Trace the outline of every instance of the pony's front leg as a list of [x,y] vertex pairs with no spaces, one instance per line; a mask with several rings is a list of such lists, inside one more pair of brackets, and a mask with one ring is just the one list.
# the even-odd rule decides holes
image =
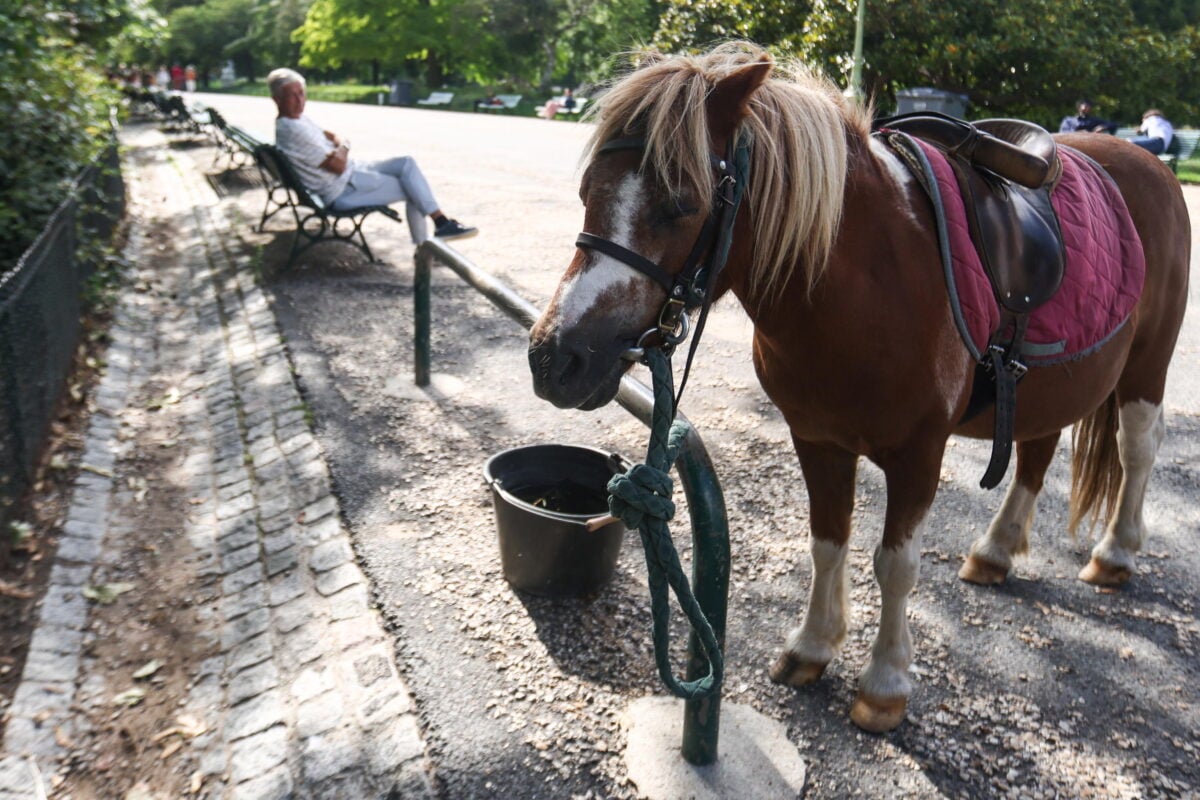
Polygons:
[[853,504],[857,456],[842,450],[802,442],[792,437],[800,461],[810,499],[811,545],[813,572],[809,603],[802,624],[789,632],[783,652],[771,667],[769,674],[772,681],[796,687],[814,683],[838,651],[847,633],[848,599],[846,576],[846,560]]
[[1014,556],[1027,552],[1029,532],[1035,515],[1037,497],[1043,488],[1045,474],[1054,456],[1061,432],[1056,432],[1043,438],[1016,443],[1017,461],[1016,471],[1001,507],[994,518],[986,534],[974,542],[968,556],[959,572],[960,579],[976,584],[991,585],[1002,583],[1010,572]]
[[913,651],[906,613],[908,596],[915,585],[919,572],[921,531],[937,488],[941,456],[939,448],[935,453],[913,452],[894,454],[879,460],[887,481],[887,509],[882,540],[874,555],[874,568],[881,594],[881,610],[879,630],[867,664],[860,675],[857,696],[851,710],[851,719],[859,727],[871,732],[891,731],[903,721],[912,686],[908,673]]

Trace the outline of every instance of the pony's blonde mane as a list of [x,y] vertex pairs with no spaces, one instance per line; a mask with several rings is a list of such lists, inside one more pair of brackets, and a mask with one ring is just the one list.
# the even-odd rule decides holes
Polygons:
[[[747,200],[753,221],[755,253],[749,284],[753,302],[764,302],[778,296],[799,264],[809,293],[824,271],[841,218],[848,157],[847,133],[861,137],[869,135],[870,110],[844,98],[833,83],[797,62],[774,65],[770,78],[753,93],[741,130],[751,136],[751,167]],[[646,139],[642,168],[651,172],[667,187],[693,187],[700,198],[712,197],[715,190],[705,100],[720,80],[767,57],[764,50],[744,42],[725,43],[703,55],[666,57],[655,53],[641,54],[642,64],[611,87],[597,102],[592,117],[598,122],[586,155],[589,162],[609,139],[637,134]]]

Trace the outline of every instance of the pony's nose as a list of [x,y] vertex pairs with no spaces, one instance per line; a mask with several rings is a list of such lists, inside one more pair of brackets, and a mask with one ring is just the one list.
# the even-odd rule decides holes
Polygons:
[[535,391],[538,396],[553,401],[557,397],[564,394],[570,394],[569,387],[578,377],[585,372],[588,361],[588,352],[579,346],[560,340],[548,340],[533,344],[529,347],[528,354],[529,363],[534,380]]

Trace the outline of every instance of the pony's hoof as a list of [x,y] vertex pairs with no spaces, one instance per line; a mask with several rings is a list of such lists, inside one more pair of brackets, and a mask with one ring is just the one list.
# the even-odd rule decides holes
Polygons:
[[850,712],[851,719],[860,729],[873,733],[883,733],[893,730],[899,726],[905,717],[907,698],[879,698],[859,692]]
[[1102,586],[1119,586],[1125,584],[1132,576],[1132,572],[1129,568],[1107,565],[1093,556],[1089,562],[1079,573],[1079,579],[1092,584]]
[[1003,583],[1007,578],[1008,570],[1000,566],[982,559],[975,555],[969,555],[960,569],[958,576],[963,581],[979,585],[997,585]]
[[773,683],[795,687],[800,687],[810,685],[820,679],[827,665],[803,660],[791,653],[785,651],[778,658],[769,670],[769,676]]

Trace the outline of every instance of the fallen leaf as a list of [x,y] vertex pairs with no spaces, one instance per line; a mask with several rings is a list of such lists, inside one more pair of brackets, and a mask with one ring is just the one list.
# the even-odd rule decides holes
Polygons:
[[112,478],[113,474],[110,470],[84,463],[79,466],[81,470],[90,472],[105,477]]
[[133,583],[116,583],[102,584],[97,586],[85,585],[81,591],[84,597],[104,605],[112,604],[122,594],[135,588]]
[[183,746],[183,740],[179,739],[176,739],[167,744],[163,749],[159,756],[160,760],[165,760],[178,751]]
[[31,599],[35,594],[29,590],[19,588],[11,585],[3,581],[0,581],[0,596],[10,597],[16,599]]
[[48,465],[51,470],[66,470],[69,466],[69,462],[63,454],[59,453],[52,456]]
[[145,690],[139,687],[134,687],[118,694],[113,697],[112,704],[122,706],[131,707],[140,703],[146,694]]
[[54,730],[56,744],[65,749],[73,749],[74,743],[62,728],[57,725]]
[[177,388],[173,387],[162,396],[147,403],[146,408],[151,411],[158,410],[168,405],[177,404],[181,398],[181,394]]
[[201,791],[205,778],[205,774],[200,770],[196,770],[191,777],[189,792],[192,794],[197,794]]
[[132,674],[133,679],[143,679],[155,674],[163,665],[159,660],[155,659],[148,662],[141,667]]

